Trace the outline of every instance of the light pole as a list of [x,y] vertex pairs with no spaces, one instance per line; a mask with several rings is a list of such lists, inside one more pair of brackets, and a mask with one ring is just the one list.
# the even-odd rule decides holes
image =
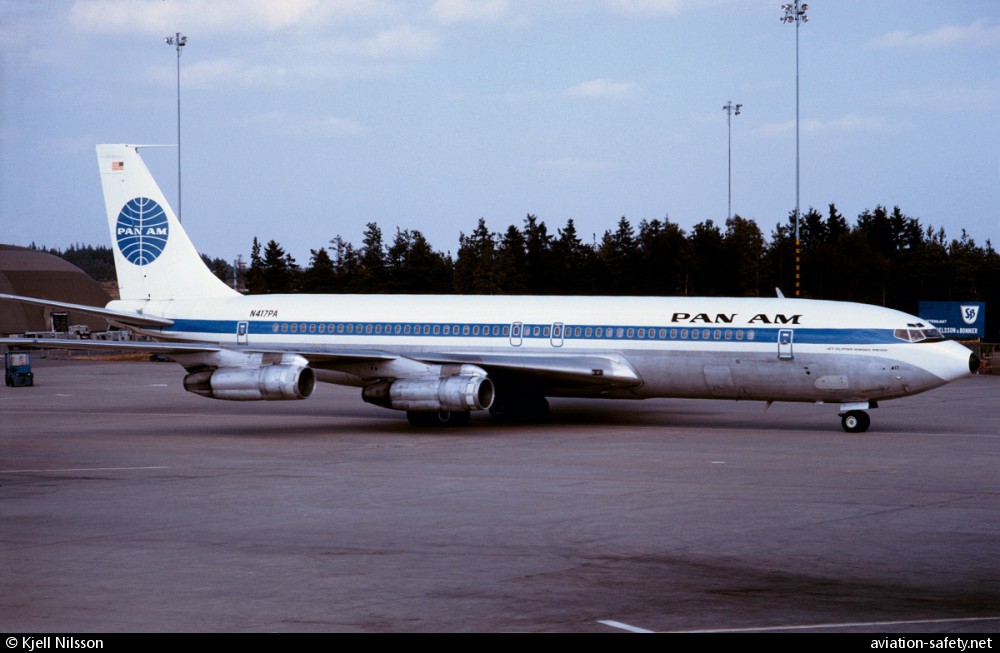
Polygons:
[[233,272],[233,289],[238,291],[238,285],[239,275],[244,265],[244,262],[240,253],[234,261]]
[[731,185],[731,127],[731,119],[733,115],[740,115],[742,104],[735,104],[730,100],[721,108],[727,112],[728,144],[728,212],[727,221],[732,218]]
[[784,13],[780,20],[784,23],[794,23],[796,30],[796,195],[795,218],[795,238],[796,272],[795,293],[796,297],[800,296],[800,243],[799,232],[800,210],[800,181],[799,144],[800,140],[799,117],[799,24],[809,21],[806,13],[808,6],[805,2],[800,5],[799,0],[794,0],[794,2],[782,5]]
[[187,44],[187,36],[183,35],[178,32],[173,36],[165,37],[165,43],[169,45],[175,46],[177,54],[177,141],[178,167],[178,198],[177,213],[178,221],[182,221],[181,218],[182,211],[181,206],[181,108],[180,93],[180,59],[182,48]]

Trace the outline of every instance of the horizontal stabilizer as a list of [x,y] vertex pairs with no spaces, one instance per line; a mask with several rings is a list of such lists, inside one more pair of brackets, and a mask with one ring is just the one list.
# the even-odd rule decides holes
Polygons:
[[0,293],[0,301],[10,301],[91,315],[104,318],[111,324],[125,328],[138,327],[165,327],[173,325],[174,321],[164,318],[148,316],[137,313],[133,313],[110,310],[105,308],[8,294]]

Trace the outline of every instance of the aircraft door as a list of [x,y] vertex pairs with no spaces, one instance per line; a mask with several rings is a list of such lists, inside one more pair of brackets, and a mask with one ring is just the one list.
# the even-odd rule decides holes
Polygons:
[[784,360],[791,360],[794,358],[793,349],[793,329],[780,329],[778,333],[778,358]]
[[555,322],[551,326],[550,344],[554,347],[561,347],[563,344],[564,332],[565,328],[563,323]]
[[244,345],[248,344],[248,321],[240,321],[237,325],[237,344]]
[[522,339],[523,323],[518,322],[511,323],[509,341],[512,346],[520,346],[522,343]]

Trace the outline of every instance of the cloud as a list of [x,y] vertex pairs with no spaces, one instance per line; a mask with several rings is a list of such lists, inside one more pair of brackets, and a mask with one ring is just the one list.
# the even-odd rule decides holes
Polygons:
[[[192,63],[183,67],[181,77],[183,87],[204,89],[237,88],[273,88],[285,86],[289,77],[289,70],[283,66],[275,64],[267,65],[251,65],[237,58],[225,58]],[[175,70],[166,68],[158,68],[150,72],[151,76],[158,81],[162,82],[175,79]]]
[[276,111],[257,115],[248,120],[248,124],[259,127],[264,133],[287,138],[295,138],[322,139],[358,136],[365,132],[364,126],[352,119],[333,116],[293,114],[281,111]]
[[438,46],[438,38],[432,33],[406,25],[402,25],[380,32],[373,37],[355,42],[351,48],[354,53],[371,58],[381,59],[406,57],[425,56],[435,51]]
[[400,65],[429,56],[438,50],[440,42],[438,37],[433,33],[406,25],[399,25],[364,38],[331,38],[321,41],[306,41],[293,45],[290,49],[292,58],[288,67],[293,78],[312,82],[323,79],[380,77],[397,73]]
[[621,99],[632,94],[637,88],[635,84],[627,82],[617,82],[607,79],[594,79],[576,85],[565,90],[563,94],[573,97],[604,99]]
[[892,133],[896,133],[903,130],[906,127],[901,123],[892,123],[880,116],[861,116],[854,114],[847,115],[830,121],[829,128],[838,132],[847,132],[877,134]]
[[929,51],[935,51],[955,48],[988,47],[1000,44],[1000,26],[987,26],[985,21],[980,20],[966,26],[957,26],[947,25],[925,33],[917,34],[906,31],[891,31],[868,42],[866,47],[885,49],[899,49]]
[[[755,130],[756,133],[766,136],[775,136],[794,133],[796,126],[796,121],[792,120],[779,123],[767,123],[762,125]],[[815,133],[821,131],[825,128],[825,124],[818,120],[814,119],[801,120],[799,126],[800,132],[811,133]]]
[[993,80],[978,86],[960,85],[938,88],[928,88],[916,90],[908,89],[900,91],[889,99],[888,104],[909,107],[925,107],[962,112],[985,112],[994,111],[996,106],[1000,105],[1000,80]]
[[187,31],[262,31],[271,32],[294,28],[311,28],[351,18],[388,15],[394,12],[384,0],[340,0],[336,2],[320,0],[176,0],[153,2],[135,0],[76,0],[68,13],[70,21],[78,30],[103,33],[128,33],[135,32],[159,34],[164,31],[164,25],[184,25]]
[[586,177],[602,173],[613,172],[616,168],[613,164],[603,161],[583,159],[571,157],[564,157],[556,159],[547,159],[536,161],[535,165],[540,171],[552,174],[563,179]]
[[308,59],[313,66],[336,56],[342,62],[346,59],[384,60],[420,58],[434,53],[438,48],[440,40],[434,33],[407,25],[399,25],[362,38],[333,36],[320,40],[310,40],[296,41],[290,44],[289,49],[298,60]]
[[[251,54],[246,57],[225,57],[201,61],[193,59],[183,63],[181,74],[183,87],[213,90],[219,89],[292,88],[331,79],[380,77],[394,72],[401,62],[422,58],[436,51],[439,41],[433,34],[407,26],[399,26],[385,30],[367,38],[333,38],[318,42],[308,40],[296,42],[276,55],[274,50],[268,55]],[[174,83],[176,73],[172,66],[160,66],[147,70],[147,79],[158,84]]]
[[507,11],[509,4],[508,0],[436,0],[431,9],[432,15],[442,22],[451,23],[471,21],[494,21],[502,17]]
[[[853,133],[876,134],[898,133],[910,127],[904,123],[892,123],[880,116],[862,116],[855,114],[850,114],[827,121],[813,119],[800,121],[800,132],[805,133]],[[753,131],[758,134],[764,136],[776,136],[794,133],[796,125],[795,120],[778,123],[770,123],[762,125]]]
[[684,5],[683,0],[608,0],[608,4],[614,12],[628,15],[637,16],[674,15],[680,12]]

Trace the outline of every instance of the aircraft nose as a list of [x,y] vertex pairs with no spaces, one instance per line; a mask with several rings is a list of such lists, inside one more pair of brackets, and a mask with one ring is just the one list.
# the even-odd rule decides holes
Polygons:
[[979,357],[967,347],[955,341],[946,341],[934,343],[938,356],[934,357],[934,362],[929,364],[927,370],[939,378],[949,382],[954,381],[976,372],[981,364]]

